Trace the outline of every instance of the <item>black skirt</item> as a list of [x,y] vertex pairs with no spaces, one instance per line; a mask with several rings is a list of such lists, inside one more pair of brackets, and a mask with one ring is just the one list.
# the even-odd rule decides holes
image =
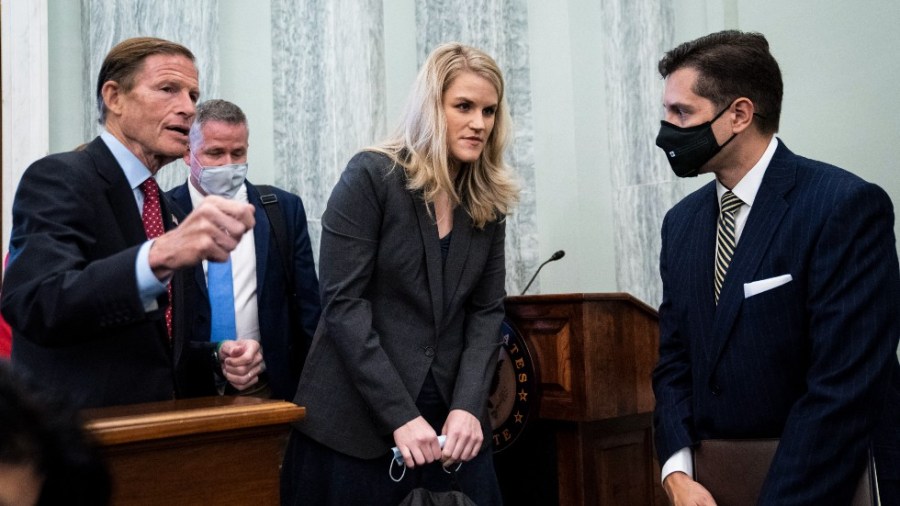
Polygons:
[[[292,430],[281,473],[281,505],[298,506],[302,505],[341,506],[349,505],[396,506],[414,488],[423,487],[433,491],[446,491],[452,489],[453,478],[439,462],[404,470],[402,466],[392,465],[392,455],[388,453],[376,459],[361,459],[340,453],[313,440],[298,431]],[[489,446],[473,459],[461,465],[455,476],[459,489],[480,506],[493,506],[503,504],[493,465],[493,457]],[[416,404],[421,414],[439,434],[449,412],[439,393],[433,378],[429,373]],[[396,479],[403,475],[399,482],[394,482],[389,473]]]

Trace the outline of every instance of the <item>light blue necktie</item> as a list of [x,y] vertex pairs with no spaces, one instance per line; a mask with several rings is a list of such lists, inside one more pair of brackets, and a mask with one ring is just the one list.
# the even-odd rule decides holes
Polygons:
[[217,342],[236,339],[236,333],[235,312],[231,256],[224,262],[208,262],[207,276],[209,297],[211,309],[211,342]]

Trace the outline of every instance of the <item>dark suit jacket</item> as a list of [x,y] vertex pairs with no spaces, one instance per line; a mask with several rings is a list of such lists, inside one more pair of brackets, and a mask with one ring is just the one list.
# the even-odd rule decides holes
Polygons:
[[[261,343],[273,397],[290,400],[294,395],[307,351],[320,316],[319,289],[307,227],[307,219],[302,202],[298,196],[277,188],[273,189],[283,215],[287,234],[292,241],[293,286],[287,287],[283,263],[257,188],[247,182],[248,201],[254,205],[256,224],[254,231],[258,312]],[[188,285],[187,297],[194,305],[189,330],[189,345],[194,348],[209,348],[210,328],[210,310],[206,280],[202,268],[197,268]],[[205,371],[195,377],[193,384],[201,384],[207,394],[215,393],[214,376],[211,362],[205,360],[191,371]],[[180,209],[190,212],[193,208],[189,190],[186,183],[170,190],[167,194]],[[292,292],[296,294],[300,314],[292,315],[289,300]]]
[[[134,196],[122,170],[99,136],[81,151],[51,155],[33,163],[22,176],[13,205],[13,224],[9,264],[2,289],[2,311],[14,330],[13,365],[34,375],[41,383],[65,393],[77,407],[93,407],[170,399],[180,392],[182,308],[177,302],[182,275],[178,272],[172,280],[175,288],[174,341],[170,344],[165,325],[166,293],[157,298],[159,309],[146,313],[139,297],[135,274],[135,261],[139,246],[147,240]],[[173,210],[162,197],[164,226],[168,229],[174,226]]]
[[[900,291],[891,202],[883,190],[841,169],[794,155],[780,142],[764,177],[729,268],[717,307],[713,298],[713,270],[718,207],[714,181],[690,195],[668,212],[663,225],[660,267],[664,291],[660,314],[660,359],[653,376],[656,397],[655,438],[661,463],[676,451],[706,438],[782,438],[760,498],[761,504],[846,504],[863,468],[865,449],[875,444],[879,475],[896,477],[900,430],[897,347],[900,331],[897,314]],[[745,299],[744,284],[790,273],[793,281]]]
[[505,274],[504,253],[505,225],[502,221],[487,224],[482,231],[474,228],[462,205],[456,208],[449,255],[443,268],[437,228],[433,217],[428,214],[421,193],[407,191],[405,171],[380,154],[363,151],[349,162],[330,198],[322,219],[323,229],[320,258],[320,277],[323,294],[323,314],[294,402],[307,407],[307,417],[296,425],[303,433],[337,451],[363,459],[389,455],[394,430],[420,415],[414,404],[430,368],[447,407],[466,410],[480,419],[485,435],[485,446],[491,441],[487,407],[488,391],[499,351],[499,329],[503,315]]

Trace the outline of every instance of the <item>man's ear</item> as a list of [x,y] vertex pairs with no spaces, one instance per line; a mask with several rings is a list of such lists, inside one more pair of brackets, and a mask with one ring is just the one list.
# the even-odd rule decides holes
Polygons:
[[753,117],[755,110],[755,105],[749,98],[741,97],[734,101],[731,107],[732,109],[732,132],[735,134],[741,133],[752,124]]
[[183,160],[185,164],[189,167],[191,166],[191,162],[190,160],[191,156],[190,145],[189,143],[183,155]]
[[108,113],[111,113],[117,116],[121,114],[123,105],[122,102],[122,96],[124,92],[121,86],[118,82],[110,80],[104,83],[101,88],[101,94]]

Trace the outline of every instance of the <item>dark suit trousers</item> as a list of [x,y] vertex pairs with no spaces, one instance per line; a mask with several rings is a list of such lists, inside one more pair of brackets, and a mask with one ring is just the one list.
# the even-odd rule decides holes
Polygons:
[[874,450],[875,458],[876,473],[878,477],[878,487],[882,506],[900,506],[900,452],[894,449],[875,446]]

